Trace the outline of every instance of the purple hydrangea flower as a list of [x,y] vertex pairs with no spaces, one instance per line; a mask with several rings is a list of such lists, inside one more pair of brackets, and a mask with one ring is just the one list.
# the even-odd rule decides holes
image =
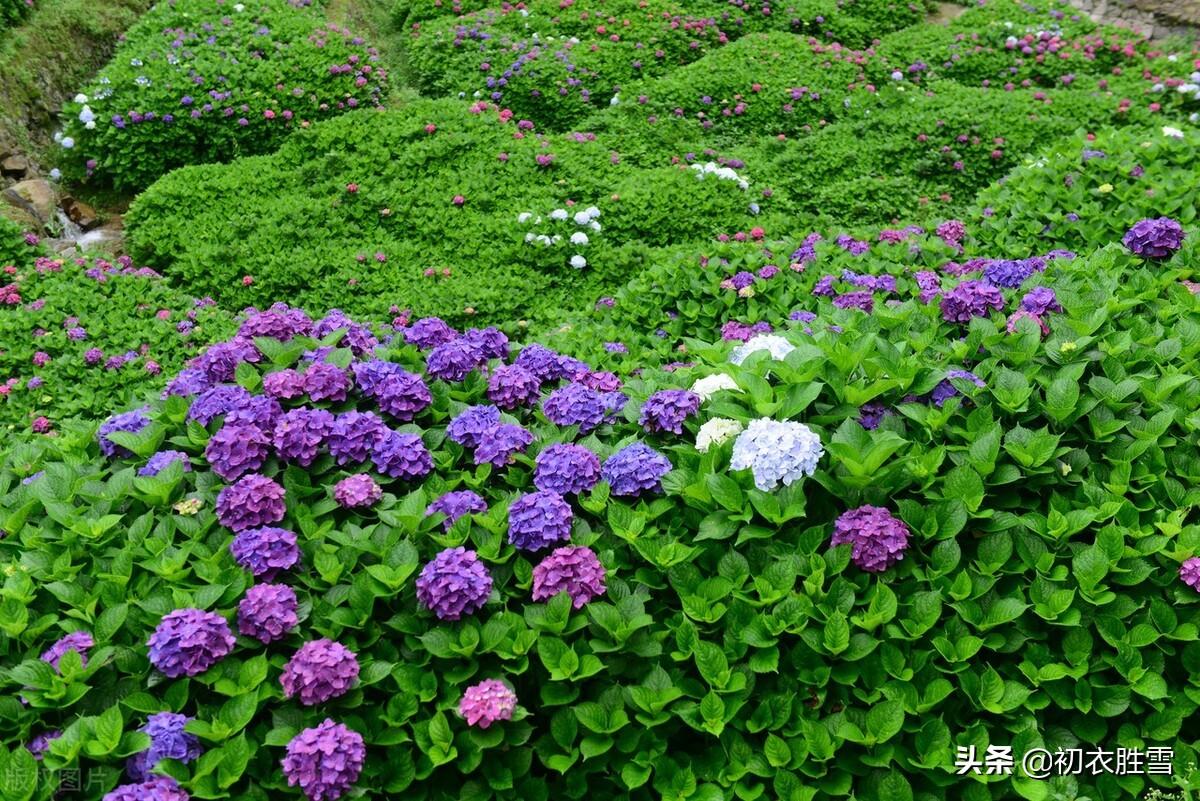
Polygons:
[[268,310],[261,312],[249,308],[247,318],[238,331],[238,336],[244,338],[267,337],[286,342],[297,336],[309,336],[313,329],[313,322],[303,310],[291,307],[281,302],[272,305]]
[[271,579],[279,572],[293,567],[300,561],[300,552],[295,534],[289,530],[272,527],[263,527],[243,530],[235,536],[230,545],[230,551],[237,564],[250,571],[257,578]]
[[192,362],[192,366],[203,371],[210,381],[215,384],[234,381],[237,367],[243,363],[256,363],[260,361],[261,355],[251,340],[236,337],[228,341],[214,344]]
[[983,276],[985,280],[998,287],[1011,288],[1017,288],[1037,270],[1037,262],[1032,259],[1024,259],[1020,260],[992,260],[983,268]]
[[301,408],[288,411],[279,418],[274,430],[274,444],[277,452],[281,459],[306,467],[310,466],[333,429],[334,415],[325,409],[309,409]]
[[385,429],[383,434],[372,449],[372,460],[378,472],[391,478],[404,479],[420,478],[431,472],[433,468],[432,456],[419,435]]
[[221,491],[217,497],[216,508],[218,522],[236,532],[249,528],[269,525],[281,521],[286,514],[285,491],[278,483],[260,474],[249,474]]
[[578,546],[567,546],[556,549],[533,569],[533,600],[538,601],[548,600],[564,590],[570,595],[574,609],[579,609],[594,598],[605,593],[605,569],[594,552],[590,548]]
[[333,801],[347,792],[359,777],[365,758],[365,744],[361,735],[339,723],[327,719],[316,727],[304,729],[288,743],[282,766],[290,787],[298,785],[310,801]]
[[464,338],[460,337],[437,346],[430,350],[426,359],[427,374],[434,378],[452,382],[461,382],[477,367],[486,361],[480,352]]
[[204,391],[195,398],[191,405],[188,415],[188,420],[194,420],[206,427],[212,420],[248,403],[252,397],[248,391],[237,385],[218,385]]
[[315,323],[312,334],[314,338],[323,339],[335,331],[344,329],[345,333],[337,343],[337,346],[348,346],[356,357],[361,357],[371,352],[378,345],[378,341],[367,326],[357,323],[345,315],[341,310],[331,309],[323,319]]
[[908,546],[909,528],[885,508],[866,505],[842,513],[836,521],[832,541],[833,546],[848,543],[852,545],[851,558],[858,567],[869,572],[883,572],[896,562],[901,560]]
[[457,337],[457,332],[440,318],[434,317],[430,317],[417,320],[404,330],[404,338],[406,343],[414,345],[423,350],[435,347],[451,341]]
[[355,474],[340,481],[334,486],[333,495],[336,501],[344,508],[356,509],[369,507],[375,504],[382,496],[382,490],[372,477],[366,474]]
[[937,273],[932,271],[917,271],[914,275],[915,280],[919,289],[919,299],[921,303],[926,304],[930,302],[936,297],[941,294],[941,280]]
[[886,415],[890,413],[886,407],[881,403],[874,401],[870,401],[860,406],[858,421],[863,428],[867,430],[875,430]]
[[513,363],[524,368],[533,374],[541,383],[545,383],[557,380],[562,377],[562,368],[559,354],[539,344],[532,344],[523,348]]
[[986,387],[985,383],[971,372],[960,370],[952,370],[947,372],[947,377],[932,390],[930,397],[938,407],[943,406],[946,400],[959,394],[958,390],[952,383],[952,379],[968,381],[981,388]]
[[198,737],[185,731],[184,726],[193,719],[182,714],[165,711],[148,716],[146,724],[138,729],[150,737],[151,743],[148,749],[132,756],[127,763],[127,773],[134,781],[143,782],[152,777],[151,772],[159,762],[165,759],[173,759],[186,764],[198,758],[202,752]]
[[416,582],[417,600],[442,620],[454,621],[483,607],[492,591],[493,581],[486,567],[479,559],[475,551],[459,547],[444,549],[424,566]]
[[1198,592],[1200,592],[1200,557],[1191,557],[1183,562],[1180,567],[1180,579],[1187,585]]
[[446,493],[427,506],[425,513],[427,517],[440,513],[446,515],[443,525],[444,530],[448,531],[458,519],[468,514],[487,512],[487,502],[475,492],[467,490]]
[[255,395],[248,398],[245,402],[230,410],[226,415],[224,421],[226,425],[232,424],[249,425],[255,426],[267,434],[273,431],[278,419],[282,414],[282,408],[276,399],[261,395]]
[[82,665],[86,667],[88,651],[95,645],[93,637],[88,631],[76,631],[63,636],[41,655],[41,660],[51,665],[54,670],[58,672],[60,659],[69,651],[74,651],[79,655]]
[[490,464],[496,467],[502,467],[509,464],[517,453],[522,452],[533,442],[533,434],[521,426],[514,424],[502,424],[491,427],[484,433],[474,454],[474,461],[476,465]]
[[263,391],[269,397],[281,400],[291,400],[300,397],[305,394],[305,376],[297,371],[289,368],[269,373],[263,376]]
[[542,410],[547,419],[559,426],[579,426],[580,433],[587,433],[602,424],[606,417],[606,410],[601,393],[580,383],[572,382],[550,393],[542,402]]
[[313,402],[320,402],[324,401],[339,402],[346,400],[350,385],[350,378],[347,372],[341,368],[326,362],[318,362],[310,365],[304,375],[304,390]]
[[352,411],[336,416],[330,431],[327,442],[330,453],[339,465],[354,463],[361,463],[367,460],[376,446],[383,438],[387,432],[387,428],[382,419],[373,413]]
[[184,472],[191,472],[190,458],[186,453],[174,450],[157,451],[148,459],[146,464],[138,469],[138,475],[144,477],[151,477],[156,476],[173,462],[178,461],[182,464]]
[[175,779],[168,776],[154,775],[139,783],[121,785],[115,788],[104,796],[102,801],[189,801],[189,794],[180,787]]
[[573,516],[571,506],[558,493],[539,490],[522,496],[515,500],[509,508],[508,541],[520,550],[537,551],[559,542],[566,542],[570,538]]
[[488,405],[469,406],[452,419],[446,430],[447,438],[467,448],[477,448],[484,434],[500,423],[500,412],[496,407]]
[[1003,297],[999,289],[983,281],[968,280],[961,282],[952,289],[945,293],[941,301],[942,317],[948,322],[968,323],[973,317],[983,317],[988,315],[989,309],[1002,310],[1004,305]]
[[835,307],[843,309],[855,308],[868,313],[873,312],[874,302],[874,298],[871,292],[867,291],[859,291],[843,293],[834,297],[832,302]]
[[671,432],[678,435],[683,433],[683,422],[690,416],[697,414],[701,401],[700,396],[687,390],[675,389],[658,391],[651,395],[642,407],[639,423],[647,433]]
[[26,747],[28,751],[32,754],[35,760],[41,761],[44,755],[49,750],[52,741],[62,736],[61,730],[48,730],[40,733],[31,738]]
[[420,376],[405,371],[401,369],[383,377],[374,390],[373,395],[382,411],[403,422],[408,422],[432,403],[432,396],[428,387]]
[[625,497],[635,497],[646,491],[658,492],[662,489],[661,480],[672,468],[670,461],[663,455],[643,443],[634,443],[616,452],[605,461],[602,467],[602,478],[609,483],[613,495]]
[[463,338],[479,352],[484,359],[506,359],[509,354],[509,341],[506,335],[494,326],[481,329],[472,328],[463,333]]
[[238,630],[241,634],[255,638],[265,644],[269,644],[286,636],[298,623],[297,609],[298,603],[294,590],[290,586],[279,584],[256,584],[250,588],[239,604],[238,613]]
[[286,698],[297,696],[302,705],[311,706],[345,694],[358,676],[360,671],[359,663],[354,653],[338,642],[327,639],[319,639],[305,643],[292,657],[283,669],[280,680]]
[[1134,254],[1147,259],[1166,259],[1181,248],[1185,234],[1179,222],[1167,217],[1161,217],[1156,219],[1144,219],[1136,223],[1123,237],[1123,244]]
[[1021,305],[1022,309],[1040,318],[1050,311],[1062,312],[1062,307],[1058,301],[1054,290],[1046,287],[1034,287],[1022,298]]
[[133,456],[132,452],[110,440],[107,435],[117,432],[137,433],[144,429],[150,422],[148,414],[150,406],[143,407],[112,416],[100,426],[97,434],[100,451],[104,456],[125,458]]
[[517,701],[516,695],[510,687],[497,679],[488,679],[466,688],[459,704],[459,713],[467,721],[468,725],[486,729],[493,723],[503,720],[511,720]]
[[491,372],[488,383],[487,397],[499,408],[510,411],[517,408],[534,404],[539,397],[541,382],[532,372],[519,365],[501,365]]
[[568,443],[552,444],[536,456],[535,465],[534,483],[537,489],[562,495],[583,493],[590,490],[599,482],[601,475],[599,459],[593,452],[582,446]]
[[226,620],[219,615],[194,608],[185,608],[175,610],[165,615],[148,640],[150,663],[169,678],[197,675],[206,671],[231,652],[235,643],[235,639]]
[[266,462],[271,450],[271,441],[258,427],[251,425],[226,423],[219,431],[210,438],[205,450],[205,456],[215,474],[227,481],[234,481],[248,473],[256,471]]

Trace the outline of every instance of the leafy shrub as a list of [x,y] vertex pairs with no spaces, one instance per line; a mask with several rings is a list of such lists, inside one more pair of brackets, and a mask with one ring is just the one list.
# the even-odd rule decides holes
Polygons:
[[27,232],[23,231],[20,226],[6,217],[0,216],[0,266],[6,266],[20,262],[40,251],[37,244],[38,240],[36,236],[27,236]]
[[23,260],[3,277],[0,304],[0,340],[5,344],[0,356],[0,427],[25,433],[36,420],[38,431],[77,415],[91,419],[152,390],[182,365],[207,340],[229,334],[229,319],[208,305],[202,306],[170,287],[153,271],[135,269],[126,258],[117,262],[40,258]]
[[19,23],[29,11],[33,4],[32,0],[0,0],[0,31]]
[[[419,23],[428,20],[451,15],[460,15],[479,11],[496,4],[487,0],[396,0],[392,12],[392,18],[396,26]],[[524,3],[515,3],[519,8]]]
[[[1172,260],[1148,264],[1113,244],[1085,257],[1051,259],[1036,279],[1002,293],[1006,312],[1034,285],[1051,285],[1065,311],[1019,323],[1009,333],[999,313],[947,324],[936,302],[919,302],[903,241],[859,258],[858,275],[897,281],[868,314],[813,295],[818,269],[779,272],[749,303],[796,297],[816,318],[785,333],[779,361],[759,352],[731,365],[729,346],[690,342],[691,366],[629,382],[624,416],[585,435],[526,408],[512,412],[534,441],[506,467],[478,467],[450,421],[486,397],[488,379],[473,370],[460,383],[427,378],[429,399],[387,426],[418,435],[431,456],[414,480],[389,479],[351,455],[340,466],[322,446],[304,468],[264,451],[250,468],[275,479],[286,494],[280,525],[298,533],[301,566],[275,575],[298,595],[297,628],[271,651],[246,636],[217,665],[190,678],[163,679],[146,660],[145,641],[169,611],[194,606],[230,619],[253,580],[228,551],[246,510],[219,499],[237,442],[252,436],[249,423],[187,421],[216,400],[173,397],[99,435],[115,459],[98,455],[94,427],[65,431],[45,457],[18,448],[0,472],[8,573],[3,620],[9,691],[0,724],[12,773],[32,785],[35,769],[18,744],[49,728],[63,731],[42,756],[45,767],[91,769],[103,789],[119,783],[123,760],[149,744],[135,729],[164,708],[192,718],[200,759],[160,765],[200,797],[262,798],[286,793],[278,761],[297,732],[330,717],[362,735],[368,750],[359,785],[370,798],[415,791],[426,797],[732,797],[737,790],[789,799],[916,796],[992,799],[993,788],[949,774],[956,746],[1073,747],[1083,738],[1110,748],[1162,745],[1191,760],[1198,704],[1186,690],[1197,670],[1200,597],[1179,579],[1179,564],[1200,551],[1200,530],[1187,516],[1197,506],[1200,300],[1178,284],[1196,245],[1191,239]],[[640,439],[671,459],[661,494],[621,497],[607,479],[571,499],[571,544],[593,549],[605,571],[606,592],[575,608],[567,594],[532,602],[538,557],[513,548],[509,513],[534,485],[539,458],[552,443],[577,441],[602,459]],[[317,326],[280,309],[246,329],[301,335],[284,343],[262,338],[212,350],[202,369],[254,391],[291,384],[284,368],[313,372],[310,334],[331,331],[313,357],[342,370],[370,357],[368,332],[335,315]],[[747,471],[742,444],[691,444],[701,422],[722,417],[742,426],[762,418],[804,422],[822,445],[812,477],[771,489],[776,452],[751,452]],[[439,621],[424,606],[415,580],[438,551],[462,545],[475,551],[492,576],[488,600],[456,621]],[[320,636],[340,642],[356,654],[357,679],[314,707],[284,697],[279,677],[297,647]],[[681,435],[644,432],[652,391],[722,373],[726,388],[709,397]],[[830,540],[835,531],[854,537],[847,511],[880,506],[898,544],[885,566]],[[513,719],[473,728],[457,714],[467,687],[498,678],[516,691]],[[1078,792],[1109,801],[1135,796],[1168,777],[1106,774],[1071,778]],[[478,492],[488,508],[444,527],[425,508],[448,490]],[[290,401],[287,407],[372,410],[374,364],[345,401]],[[439,360],[397,337],[374,355],[419,373]],[[383,486],[368,508],[348,508],[341,481],[364,470]],[[37,658],[69,630],[95,638],[84,660],[65,652],[53,668]],[[608,379],[544,352],[517,362],[594,381]],[[426,320],[396,332],[427,347],[454,335]],[[163,448],[186,454],[154,477],[135,474]],[[997,785],[996,793],[1031,786],[1017,777]],[[32,796],[50,799],[54,782],[42,782]]]
[[187,164],[227,161],[239,155],[270,152],[293,130],[351,108],[378,104],[387,73],[377,65],[375,51],[345,29],[325,24],[309,0],[265,0],[233,5],[217,0],[178,0],[158,5],[130,30],[108,66],[63,110],[69,121],[61,140],[65,174],[121,189],[140,189],[173,168]]
[[[621,161],[622,142],[578,133],[543,136],[483,103],[472,110],[457,101],[420,101],[386,113],[363,111],[298,132],[273,156],[241,160],[229,166],[190,168],[169,175],[138,198],[127,219],[132,253],[190,289],[239,306],[268,303],[279,296],[354,312],[384,313],[392,303],[459,321],[545,320],[590,303],[604,288],[615,289],[640,267],[646,245],[713,235],[722,226],[739,225],[749,217],[750,193],[734,181],[663,163],[645,170]],[[599,233],[589,232],[585,269],[571,268],[568,254],[526,242],[519,214],[548,215],[557,208],[576,213],[594,205],[601,210]]]
[[707,0],[704,6],[726,9],[717,16],[722,25],[734,32],[753,31],[780,31],[839,42],[852,47],[865,47],[879,36],[921,22],[927,11],[926,2],[898,2],[891,0],[799,0],[750,2],[746,0]]

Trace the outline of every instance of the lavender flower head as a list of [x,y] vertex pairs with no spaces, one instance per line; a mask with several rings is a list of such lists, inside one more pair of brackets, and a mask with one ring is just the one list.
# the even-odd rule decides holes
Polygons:
[[983,275],[984,279],[995,286],[1007,288],[1017,288],[1037,270],[1039,262],[1033,259],[1024,259],[1020,260],[992,260],[983,268]]
[[476,349],[484,359],[506,359],[509,354],[509,341],[506,335],[494,326],[481,329],[471,328],[464,332],[462,338]]
[[688,390],[672,389],[657,392],[651,395],[642,407],[639,423],[647,433],[656,433],[669,432],[678,435],[683,433],[683,422],[690,416],[694,416],[698,411],[701,401],[700,396]]
[[549,446],[539,453],[535,461],[534,485],[540,490],[564,495],[588,492],[598,483],[601,477],[601,465],[598,457],[591,451],[583,446],[567,443],[558,443]]
[[279,584],[256,584],[250,588],[239,604],[237,621],[239,633],[256,639],[265,644],[269,644],[286,636],[298,623],[297,609],[298,603],[294,590],[290,586]]
[[112,416],[99,427],[97,434],[100,452],[104,455],[110,457],[115,456],[125,458],[133,456],[132,452],[110,440],[107,435],[117,432],[137,433],[144,429],[150,422],[148,415],[150,409],[149,405],[143,407]]
[[284,413],[277,422],[273,434],[273,441],[279,457],[285,461],[304,467],[310,466],[333,429],[334,417],[328,410],[299,408]]
[[452,441],[467,448],[477,448],[484,434],[500,423],[500,412],[496,407],[488,405],[479,405],[468,407],[452,419],[446,430],[447,437]]
[[419,435],[408,433],[403,433],[385,429],[383,434],[372,449],[373,464],[378,472],[391,478],[400,479],[413,479],[423,477],[432,471],[433,467],[432,455]]
[[956,380],[969,382],[980,388],[986,387],[985,383],[970,371],[958,370],[949,370],[946,378],[935,387],[930,394],[931,398],[938,407],[943,406],[946,400],[959,394],[958,390],[951,381]]
[[561,359],[560,354],[539,344],[532,344],[523,348],[513,363],[524,368],[530,372],[542,383],[558,380],[562,377]]
[[276,399],[263,395],[253,395],[240,404],[228,411],[224,421],[226,425],[235,424],[256,426],[266,433],[272,432],[278,419],[282,414],[282,408]]
[[1147,259],[1166,259],[1181,248],[1185,234],[1179,222],[1167,217],[1161,217],[1156,219],[1144,219],[1136,223],[1123,237],[1123,244],[1134,254]]
[[235,481],[248,473],[256,471],[266,462],[271,450],[271,440],[256,426],[246,424],[226,423],[219,431],[210,438],[205,450],[205,456],[215,474],[227,481]]
[[489,376],[487,394],[488,399],[501,409],[510,411],[516,408],[533,405],[537,400],[540,393],[541,382],[532,372],[521,366],[515,364],[498,366]]
[[612,454],[603,464],[601,473],[603,479],[609,483],[613,495],[624,497],[635,497],[644,492],[659,492],[662,488],[661,480],[672,468],[670,461],[663,455],[643,443],[633,443]]
[[484,356],[464,338],[460,337],[441,344],[430,350],[426,358],[426,370],[430,377],[452,382],[461,382],[477,367],[485,362]]
[[209,380],[214,384],[233,381],[238,367],[241,363],[256,363],[260,361],[261,355],[251,340],[236,337],[228,341],[216,343],[208,347],[206,351],[192,361],[192,366],[203,371]]
[[983,317],[988,315],[990,309],[1001,310],[1004,306],[1003,297],[999,289],[983,281],[968,280],[961,282],[943,295],[940,306],[943,318],[948,322],[968,323],[974,317]]
[[587,433],[602,424],[606,417],[606,410],[601,393],[580,383],[572,382],[552,392],[543,400],[542,411],[547,419],[559,426],[567,426],[578,425],[581,433]]
[[165,614],[148,641],[150,663],[169,678],[197,675],[206,671],[231,652],[235,643],[235,639],[226,620],[220,615],[193,608],[183,608]]
[[156,451],[138,471],[138,475],[144,477],[151,477],[156,476],[173,462],[177,461],[181,463],[185,472],[191,472],[191,463],[188,454],[174,450]]
[[834,546],[848,543],[852,545],[851,558],[858,567],[869,572],[882,572],[902,559],[909,543],[909,529],[902,521],[895,517],[885,508],[867,505],[843,513],[836,519],[832,541]]
[[104,795],[102,801],[189,801],[189,794],[182,789],[173,777],[158,775],[152,775],[143,782],[121,785]]
[[345,794],[359,777],[365,758],[365,744],[361,735],[342,724],[327,719],[316,727],[304,729],[288,743],[282,767],[290,787],[298,785],[310,801],[333,801]]
[[328,448],[338,465],[343,466],[350,463],[362,463],[369,458],[374,448],[388,431],[382,419],[370,412],[351,411],[335,416],[327,441]]
[[49,664],[54,670],[58,672],[60,659],[69,651],[74,651],[79,655],[82,665],[86,667],[88,651],[95,645],[93,637],[89,632],[81,631],[76,631],[63,636],[41,655],[41,660]]
[[41,761],[44,755],[50,748],[52,741],[61,737],[63,733],[59,730],[48,730],[40,733],[31,738],[27,746],[27,750],[31,753],[35,760]]
[[479,559],[475,551],[460,546],[443,550],[424,566],[416,582],[416,592],[419,603],[432,611],[441,620],[454,621],[483,607],[492,591],[493,581],[486,567]]
[[1038,317],[1043,317],[1048,311],[1060,312],[1064,311],[1057,299],[1054,290],[1046,287],[1034,287],[1022,298],[1021,305],[1022,309]]
[[427,517],[438,513],[446,515],[443,524],[444,530],[448,531],[458,519],[468,514],[487,512],[487,502],[475,492],[467,490],[459,491],[446,493],[427,506],[425,513]]
[[406,342],[424,350],[449,342],[456,338],[457,332],[441,319],[436,317],[430,317],[417,320],[404,331],[404,337]]
[[202,752],[198,736],[185,732],[184,727],[192,718],[172,712],[161,712],[149,716],[145,725],[138,730],[150,736],[151,743],[148,749],[132,756],[127,763],[127,773],[134,781],[143,782],[152,777],[151,772],[159,762],[165,759],[173,759],[186,764],[198,758]]
[[236,532],[249,528],[269,525],[281,521],[286,514],[285,491],[278,483],[260,474],[249,474],[221,491],[216,501],[216,512],[219,523]]
[[734,443],[730,468],[734,470],[751,469],[757,489],[768,492],[780,484],[789,485],[805,476],[811,476],[824,452],[819,437],[804,424],[790,421],[775,421],[768,418],[760,418],[750,422]]
[[304,373],[304,389],[313,402],[320,402],[324,401],[339,402],[346,400],[348,392],[351,386],[350,378],[347,372],[338,366],[325,362],[318,362],[310,365]]
[[509,509],[508,541],[520,550],[537,551],[559,542],[567,542],[570,537],[573,515],[570,505],[557,492],[537,491],[520,497],[512,503]]
[[401,369],[384,377],[376,388],[373,395],[382,411],[403,422],[408,422],[432,403],[432,396],[428,387],[420,376],[410,373]]
[[1191,557],[1182,563],[1180,569],[1180,579],[1187,585],[1198,592],[1200,592],[1200,557]]
[[263,391],[269,397],[281,400],[291,400],[300,397],[305,394],[305,376],[294,369],[289,368],[269,373],[263,376]]
[[875,430],[879,425],[884,417],[890,413],[886,406],[881,403],[874,401],[869,401],[860,406],[858,421],[861,426],[867,430]]
[[334,499],[344,508],[351,509],[367,508],[375,504],[382,496],[382,489],[369,474],[356,474],[339,481],[335,486],[333,492]]
[[579,609],[594,598],[605,593],[605,569],[594,552],[590,548],[579,546],[567,546],[556,549],[533,569],[533,601],[549,600],[562,591],[569,593],[574,609]]
[[306,643],[296,652],[285,666],[280,679],[285,698],[298,697],[301,704],[311,706],[345,694],[359,675],[360,669],[356,655],[340,643],[327,639],[318,639]]
[[229,546],[234,559],[239,565],[248,570],[257,578],[271,579],[281,571],[294,567],[300,561],[300,554],[295,533],[285,529],[270,527],[264,527],[244,530],[237,534]]
[[516,695],[510,687],[497,679],[488,679],[466,688],[459,704],[459,712],[469,725],[485,729],[497,721],[511,720],[517,701]]
[[524,451],[534,440],[533,434],[521,426],[514,424],[503,424],[487,429],[474,453],[474,461],[476,465],[490,464],[496,467],[503,467],[512,462],[516,454]]
[[267,337],[286,342],[297,336],[307,336],[313,331],[313,322],[303,310],[290,307],[286,304],[281,302],[272,305],[268,310],[260,312],[253,309],[247,309],[247,318],[238,331],[239,338]]
[[188,419],[197,421],[202,425],[206,426],[215,418],[226,414],[233,410],[249,402],[252,397],[248,391],[237,385],[219,385],[203,391],[193,401],[189,410]]

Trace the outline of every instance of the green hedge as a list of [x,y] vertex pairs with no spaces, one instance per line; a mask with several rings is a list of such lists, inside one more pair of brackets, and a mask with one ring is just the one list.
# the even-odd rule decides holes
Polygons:
[[63,109],[68,122],[61,138],[63,170],[70,177],[120,189],[140,189],[171,169],[188,164],[227,161],[238,156],[273,151],[290,132],[355,107],[369,107],[378,104],[387,75],[369,46],[349,31],[326,24],[320,9],[308,0],[256,0],[236,6],[220,0],[179,0],[158,4],[129,31],[108,65]]
[[33,0],[0,0],[0,32],[19,23],[29,12],[33,4]]

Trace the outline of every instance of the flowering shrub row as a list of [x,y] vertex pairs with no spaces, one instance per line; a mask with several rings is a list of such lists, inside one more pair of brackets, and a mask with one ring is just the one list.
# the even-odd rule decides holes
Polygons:
[[177,0],[157,5],[132,28],[102,73],[63,109],[68,123],[60,138],[63,172],[70,177],[124,189],[140,189],[175,167],[196,163],[227,161],[240,155],[270,152],[292,131],[352,108],[378,106],[386,87],[386,70],[378,63],[376,52],[353,33],[325,22],[312,0],[256,0],[235,4],[220,0]]

